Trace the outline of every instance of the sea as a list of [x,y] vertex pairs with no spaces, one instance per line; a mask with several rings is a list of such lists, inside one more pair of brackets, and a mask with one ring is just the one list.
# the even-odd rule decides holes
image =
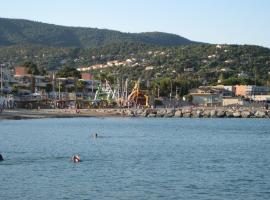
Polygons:
[[[270,119],[218,119],[150,118],[91,118],[49,119],[21,120],[0,120],[0,153],[4,156],[4,161],[0,162],[0,200],[21,199],[29,200],[44,199],[86,199],[109,200],[157,200],[161,199],[172,200],[270,200]],[[78,163],[71,162],[72,155],[80,155],[82,162]],[[98,138],[92,137],[97,132]]]

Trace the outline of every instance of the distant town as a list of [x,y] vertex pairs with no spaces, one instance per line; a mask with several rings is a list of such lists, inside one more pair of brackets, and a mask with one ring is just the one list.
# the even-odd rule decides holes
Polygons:
[[25,108],[29,109],[46,108],[75,108],[79,109],[98,108],[137,107],[177,107],[190,105],[211,107],[216,106],[264,106],[270,103],[270,88],[266,86],[248,85],[217,85],[213,86],[207,85],[190,89],[186,95],[182,96],[178,93],[179,88],[172,88],[168,96],[162,96],[159,88],[156,88],[156,93],[150,93],[149,90],[140,88],[140,80],[136,80],[132,81],[127,79],[121,81],[117,80],[113,85],[106,79],[95,79],[91,71],[95,69],[99,69],[121,65],[136,65],[136,59],[129,59],[125,61],[110,61],[105,65],[103,64],[86,67],[77,68],[78,77],[62,77],[56,76],[57,72],[52,72],[45,75],[36,75],[29,73],[29,69],[25,66],[17,66],[12,70],[8,69],[1,65],[1,109],[8,108]]

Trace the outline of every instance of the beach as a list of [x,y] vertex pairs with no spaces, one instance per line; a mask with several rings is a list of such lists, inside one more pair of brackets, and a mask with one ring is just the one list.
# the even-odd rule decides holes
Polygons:
[[117,116],[116,114],[112,113],[97,112],[96,110],[84,109],[76,112],[76,110],[53,109],[45,109],[35,110],[21,109],[18,109],[14,110],[5,110],[1,113],[0,114],[0,120],[13,120],[28,119],[32,119],[53,118],[64,118],[85,117],[110,117]]

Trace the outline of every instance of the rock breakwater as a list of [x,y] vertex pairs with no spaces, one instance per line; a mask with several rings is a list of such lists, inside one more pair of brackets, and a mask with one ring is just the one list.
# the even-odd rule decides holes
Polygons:
[[170,108],[161,108],[155,109],[151,108],[139,109],[98,109],[97,112],[106,114],[107,113],[118,115],[125,117],[147,117],[151,118],[155,117],[164,118],[173,118],[171,117],[178,118],[270,118],[270,111],[266,110],[262,108],[243,108],[237,109],[227,108],[221,107],[223,108],[199,108],[187,107],[185,108],[178,108],[174,109]]

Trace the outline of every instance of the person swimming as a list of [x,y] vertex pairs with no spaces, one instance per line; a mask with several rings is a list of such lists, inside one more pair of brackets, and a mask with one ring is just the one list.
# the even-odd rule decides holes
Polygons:
[[79,156],[80,155],[73,155],[71,159],[74,163],[82,162],[81,161],[81,160]]
[[96,133],[95,134],[94,132],[93,137],[95,140],[98,136],[98,134]]
[[0,161],[4,161],[2,154],[0,154]]

